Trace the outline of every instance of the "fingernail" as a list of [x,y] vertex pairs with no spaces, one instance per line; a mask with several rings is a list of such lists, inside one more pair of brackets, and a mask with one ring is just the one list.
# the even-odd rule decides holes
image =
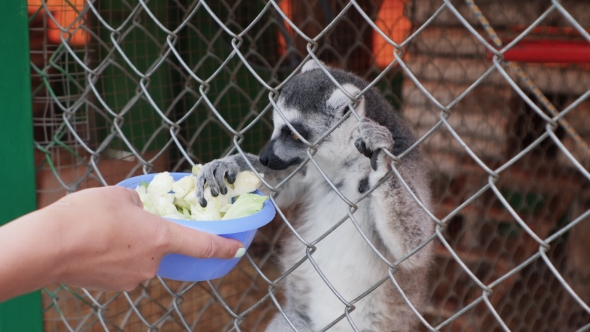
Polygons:
[[234,257],[235,258],[239,258],[243,256],[244,256],[244,255],[246,251],[246,249],[242,247],[243,248],[239,248],[236,253]]

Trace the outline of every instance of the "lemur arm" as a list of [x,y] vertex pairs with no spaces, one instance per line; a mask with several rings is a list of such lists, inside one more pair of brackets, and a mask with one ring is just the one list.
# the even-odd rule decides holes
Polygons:
[[[207,204],[204,194],[205,185],[209,185],[212,195],[227,194],[227,190],[226,181],[231,184],[235,182],[238,173],[244,171],[251,171],[250,167],[242,155],[236,154],[220,159],[214,160],[204,165],[197,179],[197,198],[201,206],[206,206]],[[279,171],[271,169],[261,164],[258,156],[246,152],[245,156],[249,162],[257,172],[264,175],[264,179],[269,185],[274,186],[291,172],[287,170]],[[281,207],[291,204],[296,197],[294,186],[289,184],[290,181],[279,188],[279,194],[276,198],[277,204]],[[267,187],[262,184],[259,189],[268,195],[270,193]]]
[[[370,196],[371,211],[374,215],[375,228],[385,246],[392,255],[394,260],[400,259],[417,247],[432,234],[434,224],[427,214],[419,205],[398,178],[394,175],[373,191]],[[391,132],[385,127],[367,118],[363,118],[358,126],[360,137],[355,144],[358,150],[370,159],[371,172],[368,179],[369,187],[375,186],[391,169],[391,159],[382,152],[381,148],[391,151],[395,143]],[[430,206],[428,183],[425,172],[418,166],[411,167],[403,162],[396,168],[408,186],[426,207]],[[430,260],[430,246],[419,251],[406,260],[400,267],[410,269],[424,267]]]

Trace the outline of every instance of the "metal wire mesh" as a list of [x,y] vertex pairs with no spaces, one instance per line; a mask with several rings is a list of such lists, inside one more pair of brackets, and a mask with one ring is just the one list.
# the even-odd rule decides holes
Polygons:
[[[584,1],[444,1],[440,0],[196,1],[190,0],[86,1],[30,2],[31,55],[38,196],[40,208],[68,193],[91,186],[108,185],[142,172],[176,171],[235,152],[258,152],[273,131],[268,113],[281,88],[306,59],[320,59],[331,66],[347,69],[375,84],[418,133],[419,144],[431,166],[435,208],[431,211],[437,230],[430,239],[437,244],[436,257],[430,281],[430,302],[424,311],[411,310],[419,317],[421,331],[557,331],[586,330],[590,325],[590,263],[587,259],[590,206],[587,139],[590,134],[590,72],[587,61],[552,63],[505,60],[522,42],[544,40],[569,42],[589,48],[590,2]],[[209,282],[185,283],[155,278],[128,293],[95,293],[58,284],[44,289],[44,318],[46,331],[224,330],[262,331],[274,313],[282,311],[280,287],[284,277],[275,265],[281,237],[296,232],[286,226],[292,211],[283,211],[284,215],[259,232],[245,259],[227,277]],[[354,318],[348,314],[354,299],[345,299],[339,320],[349,321],[349,330],[354,330]],[[396,287],[395,268],[382,281]],[[313,144],[309,144],[310,167],[319,167],[313,160]],[[398,156],[390,155],[396,177]],[[554,53],[560,49],[548,47],[541,52]]]

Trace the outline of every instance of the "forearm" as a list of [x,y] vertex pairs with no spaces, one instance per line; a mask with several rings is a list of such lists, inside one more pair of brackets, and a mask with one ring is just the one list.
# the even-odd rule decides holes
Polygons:
[[19,295],[33,291],[58,281],[60,267],[57,265],[60,248],[59,221],[51,218],[47,210],[39,210],[24,216],[12,222],[0,227],[0,302]]
[[[269,173],[269,169],[265,166],[260,163],[258,156],[248,153],[244,153],[248,161],[257,172],[265,174]],[[238,154],[232,156],[239,167],[239,171],[251,171],[250,167],[242,155]]]

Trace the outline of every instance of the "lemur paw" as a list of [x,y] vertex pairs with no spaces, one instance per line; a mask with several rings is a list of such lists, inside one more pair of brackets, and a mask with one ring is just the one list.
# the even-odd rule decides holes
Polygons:
[[379,156],[383,154],[380,149],[382,148],[391,151],[394,141],[391,132],[385,127],[368,118],[361,118],[358,126],[358,130],[361,136],[356,140],[355,145],[358,151],[370,159],[371,168],[376,171],[381,163]]
[[212,196],[217,197],[220,193],[223,195],[227,194],[228,190],[224,179],[226,178],[228,183],[233,184],[236,180],[237,175],[239,171],[239,167],[235,160],[229,157],[223,159],[215,160],[204,165],[196,180],[196,195],[199,203],[203,208],[208,204],[204,196],[204,189],[206,184],[209,185]]

